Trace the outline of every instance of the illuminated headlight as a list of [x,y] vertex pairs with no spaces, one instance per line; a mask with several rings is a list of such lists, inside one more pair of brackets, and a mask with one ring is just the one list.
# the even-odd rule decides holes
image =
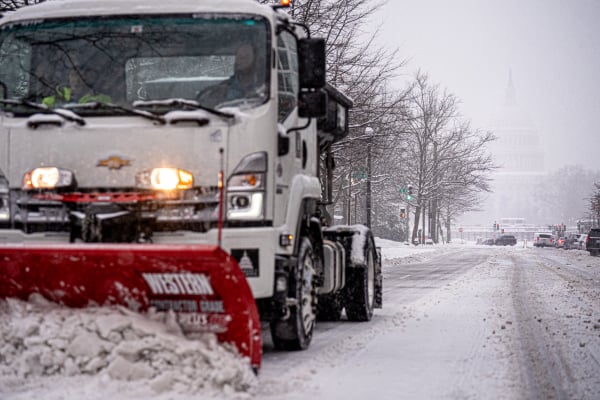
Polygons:
[[228,219],[261,219],[263,216],[263,192],[254,192],[256,193],[240,194],[231,194],[228,196],[229,200],[229,205],[227,215]]
[[155,168],[149,171],[144,171],[136,175],[136,185],[143,188],[170,191],[168,190],[185,189],[189,189],[193,187],[194,179],[192,173],[178,168]]
[[71,187],[74,183],[74,177],[72,172],[70,171],[54,167],[41,167],[27,172],[24,176],[22,186],[22,190],[43,189],[51,189]]
[[267,154],[264,152],[250,154],[242,159],[229,178],[227,184],[227,218],[230,220],[259,220],[264,219],[264,202],[266,185],[267,159]]

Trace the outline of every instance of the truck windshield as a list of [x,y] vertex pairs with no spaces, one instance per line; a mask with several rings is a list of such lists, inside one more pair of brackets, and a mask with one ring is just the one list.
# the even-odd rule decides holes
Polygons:
[[[249,15],[224,15],[216,16],[211,14],[161,17],[84,18],[40,21],[5,26],[0,31],[0,80],[5,86],[5,98],[28,101],[54,107],[92,102],[107,103],[128,106],[135,102],[152,102],[171,99],[185,99],[198,101],[201,105],[216,108],[231,106],[251,107],[264,103],[269,97],[270,49],[268,22],[263,18]],[[112,113],[111,108],[82,108],[82,113]],[[0,104],[0,107],[13,109],[19,105]]]

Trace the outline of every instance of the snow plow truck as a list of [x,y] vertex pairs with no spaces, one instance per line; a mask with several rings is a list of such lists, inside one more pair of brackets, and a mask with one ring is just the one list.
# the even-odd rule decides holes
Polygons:
[[325,81],[325,40],[311,37],[308,28],[291,20],[281,5],[265,6],[251,0],[179,0],[168,4],[155,0],[55,0],[20,9],[0,19],[0,298],[29,298],[34,292],[67,307],[119,305],[141,312],[151,310],[173,314],[186,335],[213,333],[223,342],[232,344],[258,370],[262,352],[261,327],[269,327],[275,348],[297,351],[309,347],[317,319],[367,321],[382,303],[381,259],[372,234],[365,226],[333,226],[325,206],[331,204],[334,161],[330,146],[347,136],[350,99]]

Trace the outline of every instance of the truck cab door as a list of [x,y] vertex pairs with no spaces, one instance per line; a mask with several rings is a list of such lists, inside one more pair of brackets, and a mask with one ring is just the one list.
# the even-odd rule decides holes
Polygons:
[[285,221],[293,177],[302,170],[302,131],[288,131],[299,125],[298,116],[299,73],[297,41],[296,37],[287,31],[283,31],[278,34],[277,41],[277,91],[279,134],[279,153],[276,160],[275,173],[275,194],[274,225],[278,226]]

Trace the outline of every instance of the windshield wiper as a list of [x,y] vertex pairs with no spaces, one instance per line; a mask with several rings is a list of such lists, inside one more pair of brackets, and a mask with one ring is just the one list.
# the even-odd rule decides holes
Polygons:
[[151,112],[137,109],[133,109],[110,103],[92,102],[86,102],[88,103],[74,104],[70,104],[65,106],[64,108],[69,109],[79,109],[94,110],[103,109],[118,110],[130,115],[140,116],[160,123],[165,125],[165,119],[162,117]]
[[230,113],[224,112],[208,107],[202,105],[196,101],[192,100],[182,99],[174,99],[159,100],[141,101],[135,101],[133,104],[134,107],[147,107],[156,106],[179,107],[190,107],[194,109],[202,110],[218,116],[225,119],[234,119],[235,115]]
[[13,105],[23,106],[42,111],[47,114],[54,114],[59,116],[70,122],[74,122],[81,126],[85,125],[85,120],[80,116],[73,112],[69,110],[57,108],[50,108],[44,104],[37,103],[21,99],[0,99],[0,104],[4,104]]
[[246,97],[238,99],[230,100],[219,104],[219,108],[224,108],[245,106],[254,106],[258,104],[261,104],[264,100],[262,97],[256,96],[254,97]]

